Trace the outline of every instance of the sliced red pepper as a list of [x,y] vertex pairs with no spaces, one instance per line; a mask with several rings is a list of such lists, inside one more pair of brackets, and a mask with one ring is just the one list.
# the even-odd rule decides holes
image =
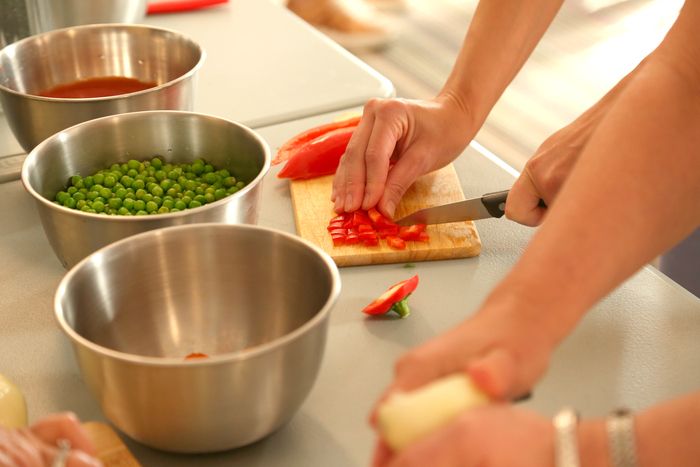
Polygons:
[[387,243],[391,248],[399,250],[403,250],[406,248],[406,244],[404,240],[398,237],[393,236],[389,236],[388,238],[387,236]]
[[307,179],[335,173],[341,158],[354,131],[355,127],[336,129],[324,134],[313,140],[302,145],[294,150],[283,169],[278,174],[278,178]]
[[346,244],[347,237],[344,235],[332,235],[331,237],[334,246],[341,246],[345,244]]
[[[402,317],[406,317],[410,313],[405,300],[416,288],[419,281],[417,274],[409,279],[400,282],[390,287],[388,290],[362,310],[364,313],[372,315],[381,315],[393,309]],[[393,307],[398,304],[396,308]]]
[[352,214],[352,218],[353,226],[358,227],[361,225],[370,225],[371,227],[371,221],[367,214],[365,212],[358,210],[359,211],[354,211]]
[[349,245],[354,244],[360,243],[360,239],[357,233],[348,233],[348,234],[345,239],[345,244]]
[[367,212],[368,216],[371,220],[374,226],[379,229],[386,227],[394,226],[398,225],[383,215],[375,208],[370,208]]
[[276,165],[289,159],[294,156],[296,150],[306,143],[308,143],[329,132],[341,128],[356,127],[359,123],[361,116],[358,116],[318,126],[305,131],[295,136],[286,142],[281,146],[271,164]]
[[421,232],[417,240],[421,242],[428,242],[430,239],[430,237],[428,233],[426,232]]
[[371,225],[367,224],[359,224],[357,228],[358,232],[362,233],[365,232],[375,232],[374,228]]

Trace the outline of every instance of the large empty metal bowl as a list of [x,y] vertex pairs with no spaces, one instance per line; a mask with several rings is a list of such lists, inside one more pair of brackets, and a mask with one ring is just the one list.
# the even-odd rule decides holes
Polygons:
[[[64,267],[69,267],[96,250],[116,240],[152,229],[189,223],[214,222],[253,224],[257,222],[258,204],[264,177],[270,168],[270,151],[268,145],[257,133],[242,125],[212,116],[187,112],[169,111],[146,111],[105,117],[78,124],[51,137],[35,148],[25,159],[21,176],[23,184],[35,201],[44,230],[53,249]],[[243,189],[227,197],[201,207],[174,213],[145,216],[126,216],[93,214],[63,207],[53,202],[55,194],[65,187],[70,176],[78,174],[85,176],[116,163],[122,163],[132,159],[150,159],[157,155],[167,162],[189,162],[202,157],[219,169],[226,168],[247,184]]]
[[[71,340],[83,377],[108,419],[129,436],[151,447],[178,452],[206,452],[224,450],[249,444],[273,432],[292,417],[307,395],[315,381],[324,351],[329,313],[340,292],[340,278],[335,264],[322,250],[297,236],[248,225],[201,224],[161,229],[134,236],[101,249],[78,264],[62,279],[55,297],[55,312],[61,328]],[[206,353],[208,358],[184,360],[189,353]]]
[[[80,122],[103,116],[127,112],[158,109],[191,110],[193,106],[195,76],[203,61],[205,54],[201,47],[190,39],[174,31],[142,25],[108,24],[97,24],[56,30],[23,39],[0,50],[0,100],[10,127],[22,147],[28,152],[48,136]],[[136,79],[143,82],[155,82],[156,86],[141,91],[112,96],[88,98],[55,98],[36,95],[54,87],[82,80],[117,76]]]

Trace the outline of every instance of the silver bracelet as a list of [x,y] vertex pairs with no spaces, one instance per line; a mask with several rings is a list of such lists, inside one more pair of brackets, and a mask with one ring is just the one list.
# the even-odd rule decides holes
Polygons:
[[574,409],[568,408],[564,408],[556,414],[553,420],[553,424],[555,429],[555,467],[580,467],[577,432],[578,416]]
[[638,467],[636,451],[634,420],[632,413],[626,409],[618,409],[609,416],[606,422],[606,428],[612,467]]

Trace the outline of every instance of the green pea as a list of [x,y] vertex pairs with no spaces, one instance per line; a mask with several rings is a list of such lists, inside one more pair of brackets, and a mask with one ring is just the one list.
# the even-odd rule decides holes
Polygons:
[[179,192],[173,188],[169,188],[166,193],[168,196],[172,196],[173,197],[177,196]]
[[234,186],[229,188],[228,187],[227,193],[230,194],[236,193],[240,189],[236,186]]
[[74,193],[78,192],[78,189],[76,187],[72,186],[70,187],[68,187],[67,190],[66,190],[69,195],[73,195]]
[[180,212],[182,210],[175,208],[171,208],[170,211],[170,213]]
[[210,173],[214,171],[214,169],[212,165],[210,164],[205,164],[204,167],[204,173]]
[[199,207],[202,205],[199,201],[193,200],[189,203],[188,207],[190,208],[190,209]]
[[169,179],[173,180],[177,180],[180,175],[181,174],[174,170],[171,170],[167,175]]
[[209,193],[213,195],[214,194],[216,189],[212,187],[207,187],[205,190],[205,194]]
[[103,187],[99,192],[100,196],[106,199],[108,199],[112,197],[112,192],[109,188]]
[[120,188],[115,191],[115,197],[116,197],[123,200],[125,198],[127,194],[127,190],[123,188]]
[[162,170],[158,170],[157,172],[156,170],[154,177],[155,175],[156,180],[161,181],[165,180],[167,177],[167,176],[166,172]]
[[98,173],[93,176],[94,183],[97,184],[102,185],[104,181],[104,174],[100,173]]
[[199,202],[201,206],[201,204],[206,204],[206,198],[202,195],[197,195],[192,199],[195,201]]
[[171,199],[164,199],[162,202],[162,206],[160,207],[164,207],[170,209],[174,207],[175,206],[175,202]]
[[110,168],[111,171],[116,171],[120,170],[120,164],[116,163],[115,163],[111,165]]
[[94,200],[91,206],[93,210],[98,213],[103,212],[105,208],[105,206],[103,202],[99,201],[96,200],[95,202]]
[[157,196],[153,196],[152,201],[156,203],[159,206],[161,206],[163,202],[163,200],[161,197]]
[[172,180],[166,178],[160,182],[160,187],[165,191],[169,190],[174,184]]
[[130,198],[125,198],[122,203],[122,207],[128,209],[128,210],[132,210],[134,206],[134,200]]
[[125,173],[128,172],[129,168],[127,163],[122,163],[120,166],[120,168],[121,172]]
[[177,183],[183,186],[184,189],[184,185],[187,183],[188,179],[184,176],[183,177],[182,175],[178,177],[176,181],[177,181]]
[[147,203],[150,201],[152,201],[154,197],[153,196],[153,195],[149,193],[145,193],[142,198],[143,201]]
[[127,162],[127,165],[130,170],[131,169],[136,170],[140,168],[141,167],[141,163],[139,161],[132,159]]
[[131,215],[131,212],[125,207],[123,206],[119,208],[117,212],[120,215]]
[[184,205],[189,205],[192,200],[192,198],[188,196],[183,196],[181,199],[182,202],[186,204]]
[[190,198],[194,198],[195,194],[196,195],[193,191],[189,190],[186,190],[182,195]]
[[78,209],[82,209],[83,207],[84,206],[88,204],[86,200],[77,200],[75,208]]
[[96,197],[93,201],[93,202],[98,201],[104,203],[102,204],[106,203],[106,199],[100,196]]
[[146,205],[146,203],[142,200],[135,200],[133,204],[133,209],[137,211],[141,211],[145,209]]
[[150,191],[154,196],[161,196],[164,194],[164,190],[159,185],[155,185]]
[[141,200],[142,200],[147,193],[143,188],[140,188],[135,191],[135,195],[136,199]]
[[197,188],[198,184],[193,180],[186,180],[184,184],[185,189],[191,191],[195,190]]
[[191,168],[192,172],[198,175],[204,172],[204,163],[200,160],[196,160],[191,164]]
[[77,201],[85,200],[86,199],[86,195],[83,193],[78,191],[72,195],[73,199],[74,199]]
[[132,178],[138,176],[139,174],[139,172],[137,170],[133,169],[129,169],[126,174],[127,175]]
[[114,175],[108,175],[104,177],[104,186],[109,188],[114,187],[117,181],[117,177],[116,179]]
[[86,198],[91,201],[94,201],[98,196],[99,198],[99,193],[98,193],[94,191],[91,191],[86,194]]
[[240,189],[244,187],[245,187],[246,184],[242,181],[238,181],[236,184],[236,187]]
[[162,160],[158,157],[155,157],[150,160],[151,164],[154,168],[159,169],[161,168],[163,164]]
[[228,170],[226,169],[222,169],[217,172],[220,178],[227,178],[231,176]]
[[125,194],[125,199],[130,199],[134,200],[135,198],[135,193],[132,191],[128,191],[131,189],[128,189],[127,192],[126,196]]
[[84,212],[88,212],[92,211],[92,210],[89,204],[86,203],[86,204],[80,207],[79,209]]
[[69,197],[64,200],[63,205],[68,208],[74,209],[76,206],[77,201],[73,198],[71,197]]
[[109,207],[116,210],[120,208],[122,205],[122,199],[116,197],[108,199],[108,203]]
[[150,213],[158,210],[158,206],[155,202],[151,201],[150,201],[146,203],[146,211]]
[[138,210],[135,214],[135,215],[140,216],[149,214],[144,210]]
[[210,203],[215,201],[216,199],[213,193],[206,193],[202,196],[204,196],[206,203]]
[[236,185],[236,178],[231,176],[228,177],[224,178],[222,182],[224,186],[228,188]]
[[174,205],[174,210],[172,208],[171,211],[172,213],[175,210],[183,210],[187,208],[187,205],[184,200],[177,200]]
[[63,204],[63,203],[66,199],[71,197],[71,195],[64,191],[59,191],[56,196],[55,198],[59,203]]
[[83,179],[83,181],[84,187],[89,188],[93,186],[95,182],[94,181],[94,177],[90,176],[88,176]]
[[203,177],[204,181],[209,184],[213,184],[217,182],[220,178],[214,173],[209,172],[211,173],[206,173]]
[[221,199],[227,196],[227,192],[225,189],[221,188],[220,188],[215,191],[214,195],[217,200]]
[[128,175],[125,175],[121,177],[120,182],[126,187],[131,187],[134,181],[132,177]]

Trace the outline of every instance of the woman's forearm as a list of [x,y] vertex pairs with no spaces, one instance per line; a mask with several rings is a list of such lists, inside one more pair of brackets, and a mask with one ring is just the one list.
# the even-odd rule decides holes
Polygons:
[[637,74],[597,128],[548,214],[547,220],[535,236],[518,263],[489,300],[504,294],[517,297],[518,303],[528,303],[534,316],[550,329],[554,344],[567,335],[586,310],[647,262],[685,237],[700,223],[700,66],[686,44],[700,44],[695,32],[671,30],[666,46],[660,47],[654,57]]
[[471,117],[475,128],[479,128],[498,99],[520,69],[554,18],[564,0],[480,0],[461,49],[451,73],[439,95],[454,98]]

